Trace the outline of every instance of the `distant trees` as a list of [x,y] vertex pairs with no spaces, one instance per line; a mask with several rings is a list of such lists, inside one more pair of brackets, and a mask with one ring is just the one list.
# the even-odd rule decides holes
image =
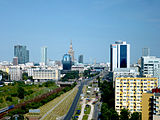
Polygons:
[[5,81],[10,79],[10,77],[7,72],[4,72],[0,70],[0,75],[2,75],[2,81]]
[[98,81],[101,90],[102,92],[101,96],[102,100],[103,104],[102,102],[101,113],[101,119],[104,120],[119,120],[119,116],[117,112],[115,111],[114,106],[114,101],[115,103],[114,96],[114,91],[113,84],[114,83],[105,81],[102,83],[101,84],[98,78],[99,83]]
[[33,80],[33,77],[32,76],[28,76],[28,73],[24,72],[22,75],[22,79],[25,80],[29,80],[27,79],[32,80]]
[[56,83],[52,81],[48,81],[44,83],[43,82],[42,86],[49,87],[56,85],[54,84]]
[[17,97],[20,97],[18,98],[23,99],[24,98],[24,94],[25,92],[23,88],[22,87],[18,87],[17,92]]
[[67,73],[66,74],[61,80],[64,81],[68,81],[70,79],[79,79],[79,71],[71,71]]
[[120,120],[129,120],[129,116],[130,114],[128,110],[126,109],[122,109],[120,113]]
[[141,120],[141,114],[137,112],[135,112],[131,114],[131,116],[130,120]]
[[6,97],[6,101],[8,101],[12,102],[12,97],[8,96]]

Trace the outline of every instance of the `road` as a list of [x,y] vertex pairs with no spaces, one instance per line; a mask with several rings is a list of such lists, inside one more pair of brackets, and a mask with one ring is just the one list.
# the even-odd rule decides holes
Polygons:
[[71,120],[72,117],[76,108],[78,101],[80,97],[80,95],[82,91],[84,84],[86,81],[84,83],[83,81],[79,87],[79,89],[75,98],[74,99],[74,100],[67,114],[64,119],[65,120]]
[[80,97],[80,95],[82,92],[83,87],[85,84],[86,86],[88,82],[93,80],[94,79],[98,77],[98,75],[92,78],[87,79],[80,83],[82,84],[79,86],[79,89],[75,98],[74,99],[74,100],[67,114],[64,119],[65,120],[71,120],[72,117],[74,113],[77,106],[78,101]]

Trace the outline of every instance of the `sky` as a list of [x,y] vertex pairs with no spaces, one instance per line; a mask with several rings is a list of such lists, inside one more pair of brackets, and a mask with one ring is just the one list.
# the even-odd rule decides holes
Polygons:
[[73,44],[73,48],[75,52],[75,58],[77,59],[79,54],[84,54],[84,62],[92,62],[95,60],[98,62],[109,62],[110,44],[112,44],[117,40],[121,40],[125,41],[130,44],[131,48],[131,63],[136,63],[138,59],[142,54],[142,48],[147,47],[151,49],[151,55],[155,56],[160,57],[160,0],[0,0],[0,61],[12,61],[14,48],[14,45],[26,45],[28,50],[30,50],[30,61],[40,62],[41,58],[41,47],[47,46],[48,50],[48,58],[52,60],[62,60],[63,55],[68,52],[71,39]]

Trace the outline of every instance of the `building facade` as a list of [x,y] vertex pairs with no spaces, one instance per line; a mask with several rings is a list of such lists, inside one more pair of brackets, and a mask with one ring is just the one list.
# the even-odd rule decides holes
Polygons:
[[128,44],[124,41],[119,41],[115,42],[115,44],[111,44],[110,47],[110,66],[111,64],[110,68],[110,71],[114,71],[115,68],[129,68],[130,66],[130,45]]
[[150,49],[148,48],[142,48],[142,56],[150,56]]
[[156,78],[149,78],[131,77],[119,77],[121,78],[116,78],[115,85],[115,110],[120,114],[121,109],[125,108],[129,110],[131,113],[136,112],[142,112],[142,93],[146,93],[148,91],[152,90],[152,89],[157,87],[158,85],[158,79]]
[[154,89],[151,90],[153,91],[148,91],[148,93],[143,93],[142,98],[142,120],[160,120],[160,89],[158,88]]
[[13,60],[13,65],[18,65],[18,57],[14,57]]
[[14,57],[18,57],[18,64],[24,64],[28,62],[29,62],[29,50],[26,49],[26,46],[19,45],[15,45],[17,46],[14,46]]
[[72,40],[70,44],[70,48],[68,52],[68,53],[71,57],[72,64],[74,64],[74,52],[72,44]]
[[41,50],[41,62],[45,65],[47,65],[47,47],[42,47]]
[[142,76],[146,76],[157,77],[159,80],[159,86],[160,84],[160,58],[156,58],[155,56],[142,56],[141,59],[141,68],[140,72]]
[[9,76],[10,74],[10,80],[13,81],[17,81],[22,80],[22,70],[20,66],[9,66],[8,71],[7,69]]
[[82,63],[83,65],[83,55],[79,55],[78,59],[78,63]]
[[56,81],[60,79],[60,74],[58,69],[34,69],[33,72],[33,79],[38,81],[41,82],[52,81]]
[[63,70],[71,70],[72,64],[71,56],[69,54],[65,54],[63,57],[62,63],[63,65]]

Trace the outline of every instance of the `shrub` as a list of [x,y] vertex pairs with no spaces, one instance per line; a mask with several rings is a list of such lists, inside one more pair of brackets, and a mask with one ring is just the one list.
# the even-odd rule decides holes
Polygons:
[[6,101],[8,101],[12,102],[12,97],[8,96],[6,97]]

